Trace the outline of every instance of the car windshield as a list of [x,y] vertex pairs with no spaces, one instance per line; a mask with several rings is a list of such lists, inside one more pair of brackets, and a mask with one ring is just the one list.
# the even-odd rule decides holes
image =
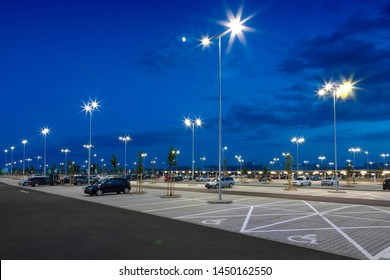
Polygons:
[[99,185],[103,184],[109,180],[108,178],[104,179],[103,179],[99,181],[98,181],[94,184]]

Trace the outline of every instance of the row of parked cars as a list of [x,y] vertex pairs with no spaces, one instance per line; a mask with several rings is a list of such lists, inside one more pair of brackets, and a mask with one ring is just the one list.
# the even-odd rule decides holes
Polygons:
[[[309,176],[300,176],[295,179],[292,181],[293,186],[311,186],[311,180]],[[326,179],[321,180],[321,186],[327,185],[328,186],[338,185],[339,183],[338,179],[336,184],[336,178],[330,177],[324,178]]]

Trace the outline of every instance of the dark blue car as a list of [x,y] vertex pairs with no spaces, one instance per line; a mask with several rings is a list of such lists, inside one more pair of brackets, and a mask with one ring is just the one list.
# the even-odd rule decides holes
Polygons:
[[89,186],[84,189],[84,193],[91,195],[95,195],[100,196],[104,194],[105,193],[115,192],[119,194],[119,193],[123,192],[123,193],[127,194],[131,191],[131,186],[129,181],[123,178],[109,178],[97,182],[92,185]]

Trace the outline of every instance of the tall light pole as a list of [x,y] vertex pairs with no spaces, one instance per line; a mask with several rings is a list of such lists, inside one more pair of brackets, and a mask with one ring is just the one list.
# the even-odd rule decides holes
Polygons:
[[370,152],[366,151],[365,152],[367,159],[366,166],[368,171],[369,167],[368,165],[369,163],[368,164],[369,160],[369,156],[368,158],[369,153]]
[[353,177],[355,177],[355,165],[356,167],[355,160],[355,156],[357,152],[358,154],[361,150],[362,149],[358,148],[352,147],[354,148],[349,148],[349,150],[348,151],[353,153]]
[[202,172],[204,172],[204,162],[206,159],[206,157],[201,157],[200,159],[202,162]]
[[124,174],[126,177],[127,171],[127,163],[126,165],[127,157],[127,142],[131,141],[132,140],[130,136],[121,136],[120,135],[119,140],[124,142],[124,165],[125,170]]
[[8,149],[6,149],[4,150],[5,156],[5,167],[7,167],[8,163]]
[[39,162],[41,158],[42,160],[42,157],[40,156],[35,157],[37,158],[37,173],[40,173],[38,172],[39,170]]
[[142,153],[141,156],[142,157],[144,162],[144,167],[145,173],[146,175],[146,160],[145,160],[147,156],[147,153]]
[[13,151],[15,147],[13,146],[11,146],[11,177],[13,174]]
[[185,126],[187,127],[191,127],[192,129],[192,165],[192,175],[191,173],[192,183],[194,179],[194,138],[195,124],[197,127],[201,127],[202,126],[202,122],[201,119],[197,118],[194,120],[187,118],[184,121]]
[[389,156],[388,152],[387,154],[385,153],[380,154],[381,157],[383,157],[383,170],[385,170],[386,163],[385,162],[386,157],[390,157]]
[[304,160],[304,163],[306,168],[305,168],[307,171],[307,164],[310,162],[306,160]]
[[226,147],[225,145],[222,149],[222,161],[224,166],[223,171],[223,176],[226,171],[227,163],[227,161],[225,161],[225,151],[229,150],[228,149],[227,145]]
[[90,175],[91,163],[90,165],[91,157],[91,150],[93,146],[89,144],[85,144],[82,146],[88,150],[88,161],[87,159],[86,164],[88,179],[88,185],[90,185]]
[[88,185],[90,185],[90,179],[91,159],[91,155],[92,141],[91,142],[92,136],[92,117],[93,111],[98,110],[99,106],[99,102],[95,99],[95,100],[90,99],[88,103],[84,103],[83,106],[83,111],[85,111],[87,115],[89,112],[90,118],[89,136],[88,151],[88,171],[87,169],[88,175]]
[[358,82],[352,82],[352,76],[347,80],[342,77],[342,84],[334,84],[331,82],[327,82],[323,88],[318,91],[318,96],[324,96],[329,93],[333,95],[333,106],[334,128],[334,159],[335,173],[336,191],[338,191],[337,167],[338,160],[337,159],[337,135],[336,130],[337,132],[336,125],[336,103],[337,99],[341,98],[343,99],[347,99],[349,95],[353,95],[354,85]]
[[175,150],[177,151],[173,150],[172,153],[173,154],[175,155],[176,165],[176,171],[178,171],[178,157],[180,154],[180,150]]
[[305,138],[303,137],[293,137],[291,140],[292,143],[296,144],[297,148],[297,154],[296,163],[297,175],[295,176],[298,176],[299,165],[298,156],[298,148],[299,144],[303,144],[305,142]]
[[324,156],[319,156],[318,158],[320,161],[320,169],[322,172],[322,161],[326,159],[326,157]]
[[[223,32],[218,35],[211,37],[206,36],[201,39],[201,44],[205,47],[209,47],[212,41],[218,39],[218,55],[219,83],[219,114],[218,145],[218,162],[219,176],[221,176],[222,137],[222,62],[221,39],[222,37],[230,33],[232,34],[229,40],[229,49],[237,36],[241,42],[245,41],[243,34],[243,31],[247,30],[251,30],[251,28],[242,25],[252,17],[252,16],[246,18],[242,20],[241,18],[242,14],[242,9],[240,9],[235,17],[230,13],[228,13],[229,22],[224,22],[223,25],[227,26],[229,29]],[[219,196],[218,200],[222,202],[222,189],[220,186],[219,191]]]
[[43,135],[44,139],[44,174],[42,175],[46,176],[46,138],[49,133],[50,133],[50,129],[47,127],[45,127],[41,129],[40,133]]
[[67,154],[72,151],[70,150],[66,148],[67,149],[61,149],[61,153],[62,151],[65,155],[65,165],[64,163],[65,168],[64,172],[64,176],[66,176],[67,172],[66,173],[67,169],[67,164],[68,166],[67,159]]
[[25,147],[28,141],[24,139],[23,141],[22,139],[23,149],[23,179],[25,175]]

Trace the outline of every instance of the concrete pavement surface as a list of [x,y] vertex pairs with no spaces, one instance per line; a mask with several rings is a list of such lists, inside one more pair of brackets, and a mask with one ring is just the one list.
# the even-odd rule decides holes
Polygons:
[[[136,194],[135,189],[135,184],[133,181],[130,195],[106,194],[100,197],[84,195],[82,187],[70,186],[56,186],[22,187],[20,191],[30,192],[31,189],[124,209],[190,223],[258,238],[260,240],[264,239],[357,259],[390,259],[390,192],[381,190],[377,187],[350,187],[336,192],[331,188],[310,187],[301,187],[293,191],[286,191],[284,183],[264,185],[239,183],[231,189],[223,189],[223,199],[232,200],[232,204],[210,204],[209,201],[217,199],[217,190],[206,190],[203,184],[191,184],[187,183],[175,184],[177,198],[162,198],[166,192],[166,183],[144,182],[144,194]],[[0,181],[15,186],[17,181],[1,177]]]

